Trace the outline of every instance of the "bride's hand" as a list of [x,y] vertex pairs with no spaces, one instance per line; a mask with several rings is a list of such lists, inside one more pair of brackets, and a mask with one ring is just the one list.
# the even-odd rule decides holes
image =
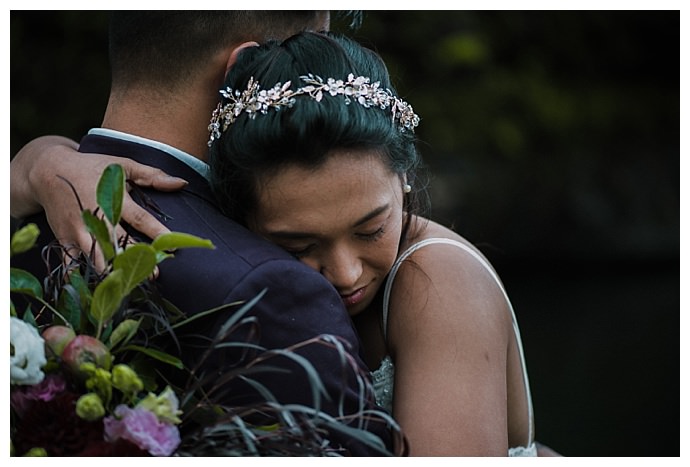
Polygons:
[[[181,189],[187,184],[186,180],[170,176],[159,169],[137,163],[130,159],[111,156],[78,153],[76,142],[58,136],[45,136],[33,140],[22,148],[11,162],[10,179],[10,212],[13,217],[21,218],[44,210],[51,229],[59,242],[73,252],[77,248],[89,253],[93,242],[83,223],[77,195],[82,207],[93,211],[96,207],[96,187],[104,168],[113,163],[122,165],[127,180],[136,185],[164,191],[175,191]],[[124,194],[122,220],[149,238],[153,238],[170,231],[162,223],[133,201],[129,194]],[[97,268],[102,270],[105,264],[102,255],[99,250],[94,259]],[[118,239],[125,234],[121,226],[115,226]]]

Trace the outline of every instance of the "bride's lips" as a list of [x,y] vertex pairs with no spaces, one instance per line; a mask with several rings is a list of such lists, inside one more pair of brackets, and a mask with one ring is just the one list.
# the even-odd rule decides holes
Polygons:
[[364,298],[366,291],[367,287],[363,287],[350,294],[341,294],[341,298],[346,307],[351,307],[357,304]]

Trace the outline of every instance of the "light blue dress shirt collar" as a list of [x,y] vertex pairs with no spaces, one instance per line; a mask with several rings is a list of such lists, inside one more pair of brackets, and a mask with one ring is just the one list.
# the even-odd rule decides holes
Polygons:
[[114,138],[132,142],[148,146],[164,152],[181,161],[197,172],[208,181],[210,168],[207,163],[185,152],[166,144],[153,140],[130,134],[110,129],[100,128],[93,128],[87,133],[90,135],[96,135]]

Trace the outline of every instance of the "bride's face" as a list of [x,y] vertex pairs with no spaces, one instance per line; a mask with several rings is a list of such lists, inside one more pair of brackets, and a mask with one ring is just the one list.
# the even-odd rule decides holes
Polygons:
[[251,229],[294,255],[304,263],[323,274],[337,289],[351,316],[364,310],[372,301],[397,257],[403,222],[403,191],[401,178],[386,167],[377,153],[370,151],[340,151],[332,152],[326,163],[317,169],[308,169],[294,165],[281,168],[278,173],[262,177],[259,184],[258,205],[255,215],[249,223]]

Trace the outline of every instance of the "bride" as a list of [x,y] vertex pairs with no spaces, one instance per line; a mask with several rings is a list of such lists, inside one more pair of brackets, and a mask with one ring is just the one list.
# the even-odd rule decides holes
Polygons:
[[424,189],[415,175],[420,162],[413,131],[420,121],[410,105],[395,95],[384,63],[376,54],[339,35],[303,33],[283,42],[245,49],[227,76],[222,96],[210,125],[210,182],[225,213],[289,252],[325,276],[339,292],[359,332],[367,363],[373,371],[380,404],[390,409],[409,440],[411,455],[536,455],[532,404],[519,333],[512,308],[498,276],[480,252],[455,232],[423,217],[419,210]]

